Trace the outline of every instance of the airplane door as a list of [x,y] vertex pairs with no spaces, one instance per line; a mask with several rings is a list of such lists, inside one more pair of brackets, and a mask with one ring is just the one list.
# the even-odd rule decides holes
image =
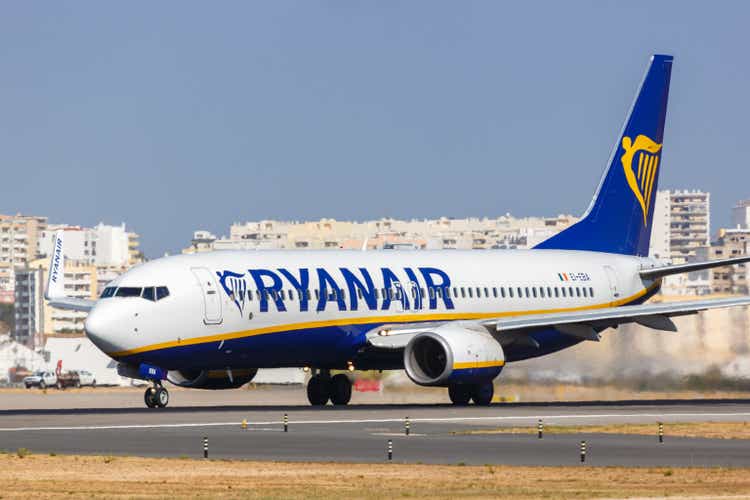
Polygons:
[[423,300],[420,289],[417,283],[411,280],[407,285],[409,291],[408,295],[411,301],[412,312],[418,311],[422,309]]
[[397,282],[393,282],[393,296],[392,300],[396,305],[396,312],[404,312],[405,308],[404,306],[406,299],[405,291],[402,286],[400,282],[396,281]]
[[190,268],[197,279],[201,289],[204,301],[204,324],[220,324],[222,321],[222,310],[220,298],[214,275],[206,268]]
[[616,272],[612,266],[606,265],[604,268],[609,284],[611,293],[614,298],[618,298],[620,296],[618,288],[618,281]]

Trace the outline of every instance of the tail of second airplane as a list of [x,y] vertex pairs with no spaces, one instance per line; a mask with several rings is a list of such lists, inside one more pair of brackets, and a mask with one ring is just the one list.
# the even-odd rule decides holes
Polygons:
[[661,161],[663,137],[673,57],[665,55],[653,55],[635,99],[591,204],[581,220],[574,225],[541,243],[536,248],[553,249],[586,250],[642,256],[648,255],[654,207]]

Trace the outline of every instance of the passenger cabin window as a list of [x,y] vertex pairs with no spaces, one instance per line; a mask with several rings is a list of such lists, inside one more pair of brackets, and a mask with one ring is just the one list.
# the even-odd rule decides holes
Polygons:
[[593,287],[589,287],[589,296],[593,298],[594,296],[594,291]]

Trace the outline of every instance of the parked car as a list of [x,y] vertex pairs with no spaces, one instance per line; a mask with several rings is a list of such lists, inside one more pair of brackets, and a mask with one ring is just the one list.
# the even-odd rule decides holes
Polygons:
[[55,386],[57,383],[57,378],[54,372],[41,370],[31,375],[24,378],[23,382],[26,388],[37,387],[44,389],[51,386]]
[[57,380],[56,385],[58,389],[63,389],[67,387],[75,387],[77,388],[81,386],[80,381],[79,374],[75,371],[67,371],[61,373],[57,376]]
[[77,374],[78,374],[80,386],[87,386],[96,387],[96,380],[93,374],[86,370],[76,370]]

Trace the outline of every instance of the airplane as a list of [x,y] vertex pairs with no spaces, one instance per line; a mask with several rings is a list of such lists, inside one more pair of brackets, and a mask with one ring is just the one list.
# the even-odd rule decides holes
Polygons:
[[750,256],[674,265],[648,257],[655,198],[661,166],[664,127],[673,57],[653,55],[589,208],[578,222],[529,250],[382,250],[222,251],[164,257],[136,266],[106,285],[97,301],[65,296],[63,232],[57,232],[45,297],[53,307],[88,311],[84,330],[93,343],[117,362],[120,375],[149,381],[143,400],[150,409],[169,405],[169,393],[163,382],[198,389],[234,389],[252,380],[259,368],[299,367],[311,370],[306,392],[311,405],[347,405],[353,388],[348,372],[356,370],[403,370],[417,385],[446,387],[453,405],[489,405],[493,398],[493,382],[507,363],[547,355],[586,341],[597,341],[604,330],[633,322],[661,332],[678,330],[671,318],[709,309],[750,305],[750,296],[653,304],[645,303],[660,290],[663,276],[747,262]]

